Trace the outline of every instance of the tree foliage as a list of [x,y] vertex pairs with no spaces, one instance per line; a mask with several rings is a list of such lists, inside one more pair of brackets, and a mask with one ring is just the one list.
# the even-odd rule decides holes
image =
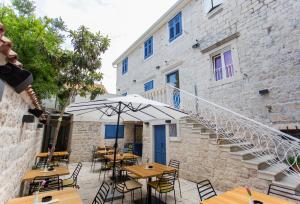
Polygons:
[[36,7],[35,8],[35,3],[33,1],[27,0],[12,0],[12,4],[14,8],[18,11],[20,15],[25,16],[33,15]]

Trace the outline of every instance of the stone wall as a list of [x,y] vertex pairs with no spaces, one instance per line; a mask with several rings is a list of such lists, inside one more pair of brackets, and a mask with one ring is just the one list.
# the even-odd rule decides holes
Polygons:
[[[210,14],[204,12],[202,1],[196,0],[183,0],[187,4],[183,7],[175,8],[166,15],[162,24],[149,31],[139,43],[122,57],[128,57],[128,73],[122,75],[122,62],[118,61],[117,80],[117,87],[119,95],[125,92],[129,94],[144,92],[144,83],[154,79],[154,89],[166,85],[166,74],[178,70],[181,89],[194,93],[196,87],[199,96],[212,101],[244,115],[279,129],[288,127],[293,130],[300,122],[299,102],[300,98],[300,70],[299,51],[300,43],[299,39],[300,31],[300,1],[294,0],[224,0],[223,4]],[[235,75],[231,80],[216,81],[214,77],[212,57],[223,48],[231,48],[233,55]],[[183,34],[174,41],[169,42],[168,31],[168,21],[178,13],[182,11]],[[153,35],[153,55],[144,61],[144,41]],[[270,93],[263,96],[258,93],[261,89],[269,89]],[[192,48],[197,39],[199,43],[199,48]],[[227,42],[223,40],[236,36]],[[207,51],[212,45],[216,45],[213,49]]]
[[18,196],[20,188],[21,179],[27,170],[29,170],[34,163],[35,155],[40,152],[43,133],[43,129],[37,129],[38,120],[36,118],[34,123],[27,123],[22,124],[22,119],[23,115],[28,114],[28,108],[32,105],[29,96],[24,92],[17,94],[9,85],[5,85],[3,96],[0,102],[0,184],[1,182],[0,191],[0,204],[4,203],[9,199]]

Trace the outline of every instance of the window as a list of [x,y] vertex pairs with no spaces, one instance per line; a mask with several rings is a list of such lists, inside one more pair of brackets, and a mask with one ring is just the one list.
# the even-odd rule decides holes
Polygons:
[[169,42],[171,42],[176,39],[176,38],[182,34],[182,16],[181,12],[177,14],[174,18],[170,20],[168,24],[169,24]]
[[[117,125],[105,125],[105,139],[115,139],[116,133],[116,131]],[[124,125],[119,125],[119,129],[118,138],[124,138]]]
[[3,94],[4,90],[4,87],[5,85],[3,81],[1,79],[0,82],[0,102],[2,99]]
[[177,71],[173,72],[169,74],[165,77],[167,77],[167,83],[174,87],[179,88],[179,73],[180,72]]
[[170,124],[169,127],[169,136],[172,137],[177,137],[177,125],[175,124]]
[[154,85],[154,84],[153,80],[150,81],[144,84],[144,91],[148,91],[152,89],[153,89]]
[[223,0],[203,0],[204,8],[206,13],[208,13],[215,9],[216,8],[223,3]]
[[128,72],[128,57],[126,58],[122,61],[122,73],[123,75]]
[[213,57],[213,61],[215,80],[217,81],[222,80],[226,78],[230,78],[234,76],[234,70],[232,58],[232,54],[231,50],[227,50],[227,51],[221,53]]
[[127,92],[125,92],[121,95],[123,96],[127,96]]
[[153,53],[153,37],[150,37],[144,44],[144,59],[146,59],[152,55]]

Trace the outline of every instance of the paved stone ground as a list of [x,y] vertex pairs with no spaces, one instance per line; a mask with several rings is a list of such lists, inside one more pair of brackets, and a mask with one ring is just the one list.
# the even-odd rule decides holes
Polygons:
[[[88,162],[84,163],[78,178],[78,183],[80,187],[79,191],[84,204],[91,204],[103,180],[102,175],[99,181],[98,179],[99,175],[99,171],[96,170],[100,168],[100,165],[98,164],[94,173],[91,172],[91,163]],[[200,202],[198,194],[195,183],[182,179],[180,179],[182,192],[182,198],[180,198],[179,190],[177,181],[175,184],[176,188],[176,197],[177,203],[184,204],[199,204]],[[146,184],[145,180],[141,179],[139,180],[143,185],[143,197],[146,197]],[[167,198],[167,203],[175,203],[172,191]],[[129,192],[125,197],[124,204],[128,204],[131,203],[130,199],[131,199]],[[70,171],[71,173],[76,166],[76,164],[69,164]],[[120,204],[122,200],[117,200],[112,203],[116,204]],[[136,192],[135,198],[139,198],[140,194]]]

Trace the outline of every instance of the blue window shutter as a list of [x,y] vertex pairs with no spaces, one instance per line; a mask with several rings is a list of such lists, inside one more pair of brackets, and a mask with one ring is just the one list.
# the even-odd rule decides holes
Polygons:
[[148,58],[149,57],[153,54],[153,37],[151,37],[146,41],[144,43],[144,59]]
[[153,89],[154,85],[154,81],[152,80],[144,84],[144,91],[148,91],[152,89]]
[[[105,139],[115,139],[117,125],[105,125]],[[124,125],[120,125],[119,127],[119,131],[118,138],[124,138]]]
[[123,74],[127,73],[128,69],[128,57],[126,58],[122,61],[122,74],[125,75]]
[[182,34],[182,16],[181,12],[177,14],[174,18],[169,21],[169,41],[171,42],[175,39]]

